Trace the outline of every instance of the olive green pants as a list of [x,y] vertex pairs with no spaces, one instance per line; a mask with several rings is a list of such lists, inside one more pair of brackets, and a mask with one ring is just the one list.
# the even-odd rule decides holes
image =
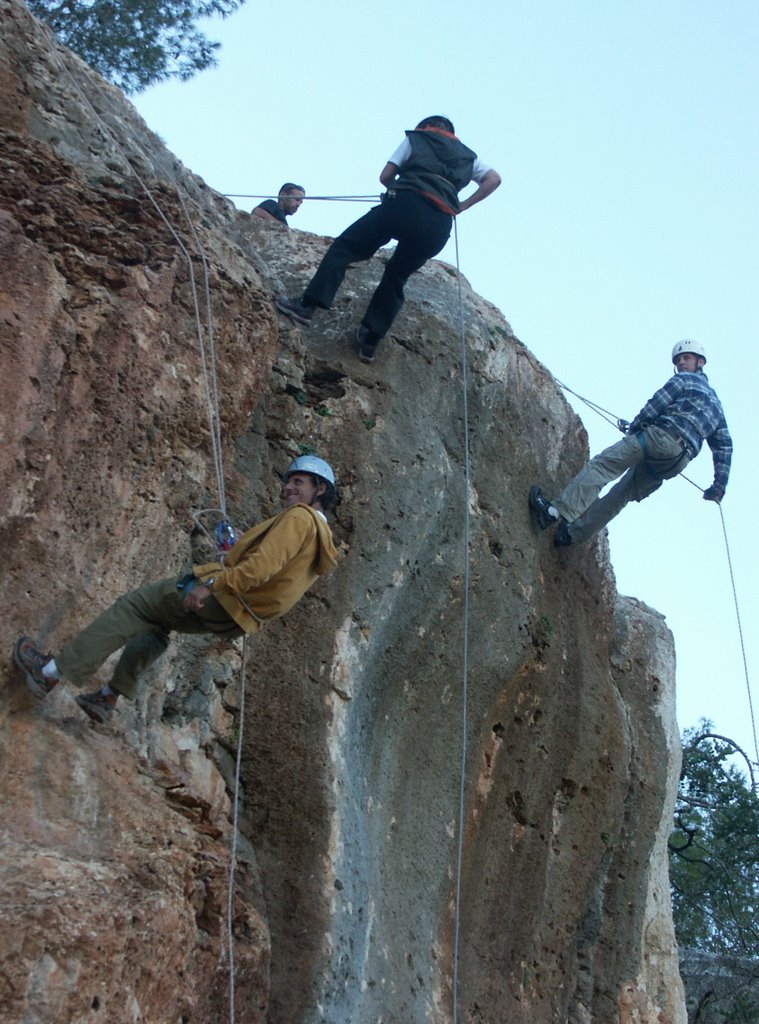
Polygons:
[[83,686],[113,652],[124,647],[109,685],[120,694],[130,699],[135,697],[140,676],[167,648],[172,631],[191,634],[211,633],[231,639],[242,635],[243,631],[214,598],[209,596],[200,614],[189,612],[184,608],[182,594],[176,586],[181,577],[172,577],[140,588],[122,596],[69,643],[55,659],[62,675],[78,687]]
[[[689,455],[682,441],[654,424],[646,427],[638,433],[628,435],[593,458],[552,503],[569,525],[568,530],[573,543],[583,543],[606,525],[632,500],[640,502],[657,490],[665,479],[669,479],[683,471],[689,462]],[[602,497],[598,497],[603,487],[624,473],[620,481]]]

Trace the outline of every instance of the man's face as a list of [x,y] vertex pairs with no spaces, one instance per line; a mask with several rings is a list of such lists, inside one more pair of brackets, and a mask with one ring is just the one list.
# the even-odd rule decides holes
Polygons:
[[317,485],[310,474],[296,472],[290,475],[283,486],[283,499],[285,508],[289,508],[299,503],[303,503],[310,506],[317,495],[323,493],[325,488],[323,484]]
[[683,372],[696,372],[703,364],[702,358],[693,353],[680,353],[675,359],[675,365],[678,373]]
[[286,215],[292,215],[298,210],[302,203],[305,193],[301,190],[295,190],[288,193],[279,194],[279,202]]

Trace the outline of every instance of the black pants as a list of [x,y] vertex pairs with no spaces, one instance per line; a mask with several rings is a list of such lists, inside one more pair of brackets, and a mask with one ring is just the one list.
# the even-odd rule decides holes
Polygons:
[[434,206],[418,194],[402,188],[396,194],[371,210],[348,228],[333,242],[304,293],[303,302],[329,310],[350,263],[367,260],[382,246],[395,238],[398,243],[394,253],[386,266],[381,280],[362,319],[362,324],[380,339],[386,334],[403,304],[405,283],[410,276],[443,248],[449,237],[453,218]]

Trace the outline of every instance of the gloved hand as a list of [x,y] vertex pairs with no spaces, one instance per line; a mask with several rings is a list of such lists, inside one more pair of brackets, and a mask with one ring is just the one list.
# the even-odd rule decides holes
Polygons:
[[630,422],[623,419],[617,419],[617,425],[618,429],[624,434],[628,434],[630,430]]
[[724,490],[714,485],[712,485],[703,491],[703,499],[709,501],[713,501],[720,503],[725,494]]

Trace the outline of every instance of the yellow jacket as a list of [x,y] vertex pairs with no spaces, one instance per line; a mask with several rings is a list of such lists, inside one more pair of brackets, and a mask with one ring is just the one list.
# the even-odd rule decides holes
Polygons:
[[247,634],[261,630],[263,620],[280,617],[292,608],[316,579],[333,568],[337,561],[337,553],[329,527],[321,514],[304,504],[298,504],[248,530],[228,552],[223,563],[215,562],[194,566],[195,576],[203,580],[213,579],[212,588],[213,596]]

